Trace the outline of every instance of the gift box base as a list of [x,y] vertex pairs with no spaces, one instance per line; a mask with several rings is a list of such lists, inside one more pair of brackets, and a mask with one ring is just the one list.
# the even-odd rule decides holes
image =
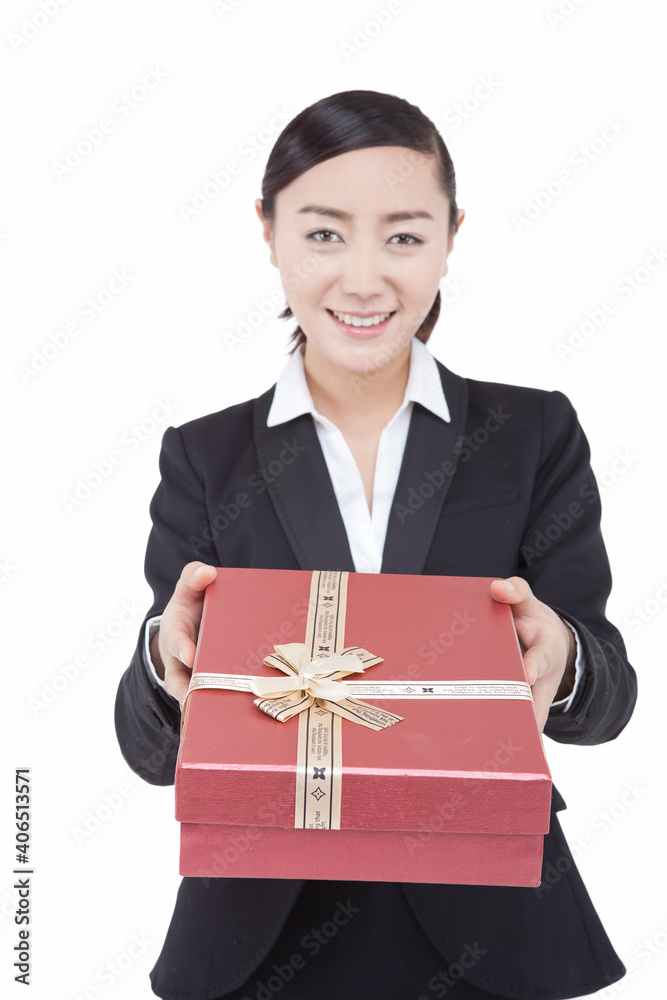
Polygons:
[[[206,877],[312,879],[492,885],[536,887],[540,884],[544,835],[509,835],[421,832],[392,832],[372,830],[319,830],[181,823],[180,875]],[[379,869],[378,856],[383,859]]]

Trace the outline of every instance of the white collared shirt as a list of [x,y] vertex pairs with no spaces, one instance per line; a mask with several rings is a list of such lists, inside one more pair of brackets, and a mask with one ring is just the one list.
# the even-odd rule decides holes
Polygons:
[[[327,466],[346,531],[356,572],[380,572],[391,507],[402,463],[414,402],[418,402],[448,423],[451,419],[436,361],[425,343],[413,336],[411,343],[410,368],[403,400],[397,411],[381,432],[374,474],[371,513],[368,506],[362,477],[351,450],[339,428],[315,409],[304,371],[303,346],[294,351],[277,379],[274,396],[267,418],[267,425],[272,426],[288,421],[303,413],[311,413]],[[566,712],[574,698],[583,669],[581,645],[576,630],[566,622],[574,633],[577,647],[575,684],[569,696],[553,704]],[[157,616],[147,623],[145,653],[149,671],[161,687],[165,684],[157,675],[150,657],[149,645],[161,618]]]
[[408,380],[401,406],[381,432],[374,474],[371,512],[369,508],[360,471],[348,444],[339,428],[315,409],[305,375],[302,346],[294,352],[278,379],[273,400],[267,418],[267,426],[274,426],[307,412],[312,415],[346,530],[356,572],[380,572],[390,512],[407,439],[414,402],[418,402],[448,423],[451,419],[435,359],[424,343],[413,336]]

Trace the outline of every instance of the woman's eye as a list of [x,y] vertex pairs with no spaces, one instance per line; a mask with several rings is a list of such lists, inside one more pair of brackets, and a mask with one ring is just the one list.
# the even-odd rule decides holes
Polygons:
[[[335,233],[329,230],[317,230],[307,235],[307,238],[317,242],[330,244],[342,242],[341,238]],[[410,234],[403,233],[395,235],[389,239],[394,245],[407,246],[424,243],[422,240]]]
[[308,237],[319,242],[328,243],[334,242],[339,239],[336,233],[326,230],[320,230],[310,233]]
[[391,237],[391,241],[400,241],[397,245],[406,245],[421,244],[423,241],[420,239],[409,234],[402,233],[404,234],[396,234],[395,236]]

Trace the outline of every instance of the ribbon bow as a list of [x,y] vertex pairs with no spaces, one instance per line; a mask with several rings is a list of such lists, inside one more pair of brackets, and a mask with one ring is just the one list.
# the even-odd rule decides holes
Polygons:
[[[252,676],[248,678],[252,692],[260,696],[254,702],[260,709],[283,723],[316,704],[321,708],[373,729],[379,729],[400,721],[401,717],[372,707],[349,696],[345,687],[338,679],[352,673],[364,673],[365,669],[384,660],[359,646],[347,647],[337,654],[311,659],[306,643],[297,643],[273,646],[277,653],[265,657],[263,662],[280,670],[287,676],[267,677]],[[381,716],[384,724],[379,724]]]

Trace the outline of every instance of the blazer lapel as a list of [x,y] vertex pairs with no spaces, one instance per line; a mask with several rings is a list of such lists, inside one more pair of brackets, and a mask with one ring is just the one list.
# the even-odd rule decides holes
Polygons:
[[[302,570],[322,569],[354,571],[354,564],[345,528],[312,416],[305,413],[290,421],[268,428],[267,418],[275,390],[274,385],[255,400],[253,433],[260,468],[267,471],[267,490],[287,539]],[[381,572],[421,574],[433,539],[441,509],[455,471],[462,444],[467,410],[467,386],[465,381],[437,362],[452,422],[446,423],[418,403],[414,404],[406,446],[390,514]]]
[[410,426],[403,458],[389,519],[381,569],[383,573],[421,574],[429,553],[444,500],[454,476],[462,446],[467,412],[468,394],[466,381],[437,362],[451,418],[449,424],[418,403],[414,403]]
[[[354,564],[344,524],[312,416],[308,413],[286,422],[268,428],[267,418],[275,390],[274,386],[256,399],[254,410],[254,439],[260,467],[268,472],[268,492],[289,544],[302,570],[317,570],[354,571]],[[276,476],[271,472],[276,467]]]

